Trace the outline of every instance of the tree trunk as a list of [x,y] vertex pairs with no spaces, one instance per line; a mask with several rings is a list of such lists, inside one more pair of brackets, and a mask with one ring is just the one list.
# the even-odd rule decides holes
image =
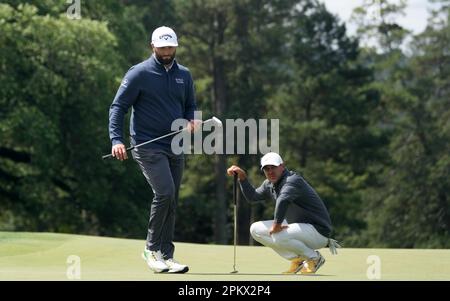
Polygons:
[[[307,137],[305,138],[304,138],[301,144],[300,153],[301,151],[301,159],[300,163],[301,167],[305,167],[307,163],[308,156],[309,150],[309,138]],[[312,100],[308,100],[306,105],[305,112],[305,116],[306,122],[310,122],[311,118],[311,114]]]
[[[264,206],[260,203],[253,204],[255,205],[250,206],[250,225],[255,222],[263,220],[267,219],[266,218],[262,218],[263,216]],[[249,236],[249,241],[248,239],[249,245],[261,245],[252,238],[250,234]]]
[[[226,80],[224,67],[225,63],[220,53],[218,54],[214,50],[224,44],[224,35],[226,24],[224,14],[218,11],[215,18],[215,39],[210,47],[212,56],[212,60],[214,96],[214,106],[213,110],[218,118],[223,118],[226,110]],[[227,230],[226,232],[228,205],[227,207],[226,192],[226,159],[225,155],[216,155],[215,166],[216,190],[216,208],[214,226],[214,238],[216,243],[223,244],[227,244]]]
[[227,215],[228,209],[226,195],[226,177],[225,173],[226,167],[226,162],[225,155],[216,155],[215,166],[216,190],[216,201],[214,227],[214,239],[216,243],[221,244],[227,244],[227,233],[226,229],[227,221]]

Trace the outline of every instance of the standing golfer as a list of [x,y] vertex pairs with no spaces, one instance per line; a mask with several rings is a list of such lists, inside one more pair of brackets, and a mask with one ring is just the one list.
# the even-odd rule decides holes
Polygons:
[[[123,79],[110,108],[109,115],[109,133],[112,145],[112,156],[120,160],[128,159],[123,137],[123,126],[124,116],[131,106],[130,133],[131,145],[136,145],[170,133],[172,122],[177,119],[189,120],[186,126],[192,132],[198,127],[200,121],[194,120],[194,112],[196,108],[193,80],[188,69],[176,62],[175,56],[178,43],[176,34],[171,28],[163,26],[156,29],[152,32],[151,46],[153,53],[150,58],[130,68]],[[143,256],[151,270],[158,272],[186,273],[189,266],[178,263],[174,260],[174,246],[173,242],[176,210],[179,189],[184,166],[184,155],[174,155],[171,149],[171,136],[132,150],[132,155],[153,191],[154,197],[151,206],[146,245]]]
[[332,228],[329,214],[322,200],[311,186],[306,182],[304,178],[286,168],[280,155],[272,152],[263,156],[261,160],[261,167],[267,179],[256,190],[250,183],[245,172],[237,166],[233,165],[227,171],[228,175],[237,174],[243,194],[249,202],[271,199],[276,202],[273,220],[255,222],[250,226],[250,231],[253,238],[260,243],[271,248],[284,258],[291,261],[291,265],[285,274],[294,274],[300,271],[303,275],[314,273],[324,264],[325,260],[317,250],[329,246],[332,253],[336,255],[336,248],[340,247],[335,240],[329,238]]

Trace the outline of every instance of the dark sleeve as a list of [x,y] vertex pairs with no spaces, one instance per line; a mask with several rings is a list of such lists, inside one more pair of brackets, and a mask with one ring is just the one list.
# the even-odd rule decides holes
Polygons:
[[274,219],[277,223],[281,224],[285,218],[287,209],[290,202],[291,202],[296,199],[299,195],[299,190],[293,184],[293,183],[286,182],[283,186],[277,199],[276,202],[274,214]]
[[110,107],[109,114],[109,134],[112,145],[118,144],[120,143],[124,144],[123,135],[123,125],[124,117],[128,110],[135,102],[138,97],[140,91],[139,86],[139,74],[137,70],[132,67],[127,73],[123,79],[114,99]]
[[194,119],[194,112],[196,109],[195,91],[192,77],[190,73],[188,73],[188,78],[187,89],[185,106],[184,117],[186,120],[190,120]]
[[244,196],[247,200],[249,203],[263,201],[267,200],[270,196],[268,193],[270,193],[267,188],[264,181],[261,186],[256,189],[252,186],[252,185],[248,180],[248,179],[243,180],[245,181],[239,181],[241,188],[241,190]]

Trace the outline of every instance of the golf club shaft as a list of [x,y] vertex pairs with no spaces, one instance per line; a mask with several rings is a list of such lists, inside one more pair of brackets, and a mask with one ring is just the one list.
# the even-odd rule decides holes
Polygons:
[[[134,149],[139,147],[156,141],[170,136],[174,135],[183,131],[187,129],[188,128],[184,128],[177,131],[173,132],[167,134],[156,138],[139,144],[134,146],[131,146],[126,149],[127,152]],[[106,159],[114,157],[111,155],[113,154],[102,155],[102,159]],[[212,121],[216,121],[212,118],[205,121],[202,121],[201,124],[203,124]]]
[[236,271],[236,256],[237,236],[237,200],[238,188],[237,181],[238,177],[236,173],[234,174],[233,187],[233,193],[234,213],[234,254],[233,267],[233,271]]
[[236,271],[236,257],[237,239],[237,207],[238,206],[234,205],[234,255],[233,270]]

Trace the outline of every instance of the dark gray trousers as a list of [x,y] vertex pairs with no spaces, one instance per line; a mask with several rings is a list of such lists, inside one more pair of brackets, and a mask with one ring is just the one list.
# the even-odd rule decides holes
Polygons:
[[151,206],[146,245],[147,249],[152,251],[156,251],[160,250],[165,260],[173,258],[174,250],[173,237],[174,239],[175,215],[179,192],[184,166],[184,155],[175,155],[164,150],[139,148],[132,151],[133,158],[138,164],[147,181],[153,190],[154,196]]

